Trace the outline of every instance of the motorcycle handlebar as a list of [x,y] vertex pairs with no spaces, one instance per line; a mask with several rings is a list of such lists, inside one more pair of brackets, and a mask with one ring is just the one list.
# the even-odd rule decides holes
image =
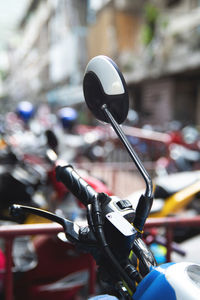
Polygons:
[[86,206],[92,203],[92,201],[93,197],[97,195],[97,192],[82,178],[76,172],[71,165],[66,165],[68,166],[62,166],[64,167],[58,166],[56,168],[56,176],[57,180],[62,182],[70,191],[76,197]]

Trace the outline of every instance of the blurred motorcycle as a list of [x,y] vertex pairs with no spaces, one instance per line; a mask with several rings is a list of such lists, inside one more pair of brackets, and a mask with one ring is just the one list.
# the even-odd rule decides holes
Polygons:
[[[96,265],[91,255],[82,253],[69,241],[63,240],[59,237],[49,236],[42,236],[31,238],[27,236],[16,239],[14,243],[13,258],[13,270],[16,299],[33,299],[37,298],[42,300],[59,298],[60,299],[84,299],[88,288],[91,294],[95,291]],[[21,156],[15,154],[10,147],[5,147],[5,153],[1,152],[0,162],[2,167],[1,181],[0,190],[2,202],[1,219],[19,223],[37,223],[50,222],[49,220],[36,215],[30,214],[10,218],[8,211],[9,206],[15,203],[53,210],[61,216],[68,217],[83,223],[86,218],[86,211],[82,204],[68,191],[64,184],[56,181],[55,165],[57,164],[58,156],[55,151],[56,142],[54,134],[49,131],[47,132],[48,140],[45,155],[34,155],[32,150],[30,154],[20,152]],[[109,194],[112,194],[103,182],[84,173],[84,179],[91,184],[96,191],[103,191]],[[43,194],[48,199],[44,203],[38,200],[34,196],[34,192],[40,191],[44,190]],[[5,260],[3,252],[0,252],[0,259]],[[50,275],[49,268],[54,270],[54,274]],[[5,263],[1,268],[2,271],[5,267]],[[44,173],[43,177],[38,176]]]
[[200,170],[200,151],[198,150],[193,150],[186,147],[182,145],[175,144],[171,144],[169,147],[169,151],[168,155],[164,157],[160,157],[156,162],[155,173],[156,171],[157,176],[159,176],[176,173],[178,172],[189,171]]

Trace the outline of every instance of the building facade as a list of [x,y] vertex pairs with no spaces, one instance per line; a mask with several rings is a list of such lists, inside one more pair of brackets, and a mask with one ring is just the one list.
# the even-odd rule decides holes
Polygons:
[[116,61],[125,76],[130,94],[130,105],[140,113],[141,125],[146,123],[165,127],[171,120],[178,120],[184,124],[200,125],[200,85],[199,81],[200,71],[200,1],[196,0],[144,0],[140,1],[134,0],[106,0],[98,1],[98,8],[91,5],[97,1],[90,0],[30,0],[30,4],[20,24],[21,41],[18,49],[10,52],[10,72],[5,82],[8,96],[12,101],[29,100],[36,102],[47,101],[52,105],[73,105],[83,101],[82,86],[82,79],[85,67],[89,59],[96,55],[102,54],[107,55]]

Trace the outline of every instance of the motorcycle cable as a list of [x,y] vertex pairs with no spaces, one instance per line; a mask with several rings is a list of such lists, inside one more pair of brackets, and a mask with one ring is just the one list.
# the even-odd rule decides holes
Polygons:
[[[132,295],[135,291],[135,285],[132,281],[139,283],[142,279],[141,275],[139,273],[136,269],[135,267],[130,264],[126,265],[125,269],[126,269],[127,273],[125,271],[121,265],[119,263],[113,254],[106,240],[103,227],[102,212],[99,200],[102,196],[104,197],[108,196],[102,193],[100,193],[93,197],[92,206],[92,218],[95,231],[97,238],[97,239],[101,245],[105,254],[111,262],[114,269],[118,272],[120,276],[128,287],[128,290],[131,290]],[[130,276],[126,274],[128,273],[131,275]]]

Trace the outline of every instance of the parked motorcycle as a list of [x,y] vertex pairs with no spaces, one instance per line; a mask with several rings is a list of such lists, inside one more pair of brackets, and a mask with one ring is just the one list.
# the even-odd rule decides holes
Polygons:
[[[35,299],[36,297],[41,300],[58,298],[67,300],[83,298],[87,290],[87,286],[90,291],[93,291],[95,287],[96,267],[94,260],[90,254],[78,251],[75,246],[68,241],[63,241],[59,237],[45,236],[37,236],[32,239],[29,237],[22,237],[15,239],[13,250],[13,270],[16,299]],[[85,219],[86,211],[82,204],[72,195],[62,183],[56,182],[55,166],[58,159],[57,155],[53,148],[55,148],[55,137],[48,130],[48,143],[46,151],[41,156],[25,153],[19,157],[15,155],[11,148],[6,149],[5,153],[1,155],[1,164],[6,166],[6,175],[9,170],[9,175],[7,181],[2,181],[3,184],[1,189],[2,201],[1,206],[7,208],[14,202],[19,204],[30,205],[55,211],[60,215],[81,221]],[[3,210],[1,210],[3,220],[10,221],[14,221],[18,223],[37,223],[50,222],[50,220],[32,214],[28,214],[18,218],[12,218]],[[54,199],[48,199],[46,208],[39,203],[34,201],[34,190],[40,189],[41,184],[43,189],[51,189],[49,193],[45,191],[46,196],[55,196]],[[110,192],[103,182],[84,173],[84,179],[91,184],[96,191],[102,190],[110,195]],[[39,174],[35,171],[34,178],[28,170],[33,170],[42,169],[45,174],[45,181],[41,182]],[[3,252],[0,251],[0,261],[5,259]],[[49,267],[55,271],[52,277],[49,273]],[[5,267],[4,263],[0,268],[2,271]],[[17,170],[18,177],[15,176],[15,169]],[[2,170],[2,178],[6,177]],[[3,276],[0,280],[0,283],[3,282]],[[38,184],[31,186],[34,182]],[[45,186],[48,181],[48,188]],[[30,188],[32,193],[28,193]],[[22,187],[19,190],[18,186]]]
[[[192,172],[181,172],[174,174],[167,175],[154,178],[154,200],[152,208],[149,216],[156,217],[163,217],[175,215],[183,211],[188,209],[192,209],[194,214],[200,214],[199,203],[200,181],[200,171],[194,171]],[[128,196],[128,199],[132,201],[137,205],[137,199],[138,195],[142,191],[137,191]]]
[[[15,299],[33,299],[37,298],[42,300],[59,298],[65,300],[85,299],[88,292],[94,292],[96,285],[96,265],[94,260],[90,254],[81,251],[72,243],[61,236],[36,236],[32,241],[28,237],[22,238],[17,238],[14,244],[13,261],[14,287]],[[62,199],[61,203],[57,207],[56,212],[61,216],[68,217],[79,222],[84,223],[86,218],[86,210],[67,189],[63,184],[56,187],[57,191],[60,186],[60,196]],[[99,180],[92,177],[84,176],[85,180],[91,184],[94,190],[110,193],[107,187]],[[54,221],[45,218],[41,215],[27,214],[30,216],[35,216],[41,220]],[[19,216],[17,216],[13,219],[17,221]],[[50,269],[55,271],[50,275]],[[0,256],[3,256],[3,252]],[[24,214],[22,217],[25,218]]]
[[[20,157],[8,146],[0,152],[0,190],[0,220],[11,220],[8,211],[9,207],[12,203],[16,203],[38,207],[45,207],[44,201],[38,201],[39,198],[36,198],[35,194],[37,190],[39,185],[42,184],[45,179],[45,174],[43,170],[36,167],[27,163]],[[19,221],[22,222],[26,221],[23,219]]]
[[190,171],[199,170],[200,168],[200,151],[196,149],[197,150],[190,149],[185,146],[176,144],[171,144],[169,147],[168,155],[164,157],[160,157],[156,162],[156,165],[155,170],[157,175],[160,176],[171,174],[179,172]]
[[[57,237],[36,236],[33,240],[29,236],[15,238],[13,246],[13,272],[15,287],[15,295],[16,299],[46,299],[55,299],[55,297],[61,299],[76,299],[80,293],[85,293],[84,290],[87,285],[89,279],[91,276],[90,290],[94,289],[96,269],[94,261],[89,254],[80,253],[70,242],[64,242]],[[11,222],[24,223],[28,224],[50,222],[49,220],[35,215],[30,214],[16,218],[11,218],[9,214],[9,206],[15,203],[34,206],[39,208],[55,210],[65,216],[72,217],[71,213],[73,208],[73,219],[85,216],[85,209],[81,208],[74,199],[70,201],[69,194],[63,184],[54,185],[55,179],[55,161],[57,158],[55,151],[56,142],[54,134],[48,130],[47,133],[47,146],[45,143],[42,151],[34,155],[33,149],[36,145],[31,146],[29,141],[29,149],[32,149],[31,153],[25,153],[25,140],[23,149],[15,148],[6,143],[0,154],[0,180],[1,178],[0,191],[1,198],[0,207],[0,214],[1,224],[7,224]],[[4,245],[2,242],[0,245],[0,271],[2,275],[0,279],[0,297],[1,299],[4,278],[5,260],[5,256],[3,251]],[[102,189],[103,183],[90,177],[90,182],[98,191],[99,183]],[[52,261],[51,266],[57,275],[50,276],[48,266],[50,265],[49,261]],[[51,198],[53,192],[56,197],[54,205]],[[39,285],[38,281],[43,283],[42,289]],[[57,194],[58,189],[61,194]]]
[[139,171],[145,182],[145,192],[140,197],[135,211],[130,201],[108,196],[104,193],[97,193],[77,174],[71,166],[60,166],[56,168],[57,179],[64,183],[67,187],[87,208],[87,216],[88,224],[85,226],[81,226],[67,219],[51,213],[26,206],[14,205],[11,208],[11,214],[15,216],[25,213],[32,213],[49,219],[62,225],[67,238],[78,247],[81,251],[87,251],[93,255],[99,267],[99,275],[101,279],[107,287],[110,294],[117,295],[117,298],[142,300],[155,299],[199,299],[200,295],[200,265],[192,263],[165,264],[157,267],[156,262],[151,252],[144,243],[141,238],[145,222],[151,209],[153,198],[153,189],[152,180],[135,152],[129,143],[122,129],[119,125],[125,120],[128,112],[128,97],[127,88],[123,77],[118,68],[112,60],[104,56],[97,56],[88,63],[84,78],[84,92],[86,103],[97,119],[107,123],[110,123],[124,145]]
[[[149,217],[164,217],[181,215],[182,214],[191,216],[194,215],[198,215],[200,212],[200,206],[199,202],[200,192],[200,171],[181,172],[158,177],[154,178],[154,201],[150,212]],[[199,228],[176,228],[174,231],[174,240],[177,242],[181,242],[196,235],[200,233]],[[138,196],[142,191],[139,190],[127,196],[128,199],[133,203],[134,209],[137,205],[138,201]]]

